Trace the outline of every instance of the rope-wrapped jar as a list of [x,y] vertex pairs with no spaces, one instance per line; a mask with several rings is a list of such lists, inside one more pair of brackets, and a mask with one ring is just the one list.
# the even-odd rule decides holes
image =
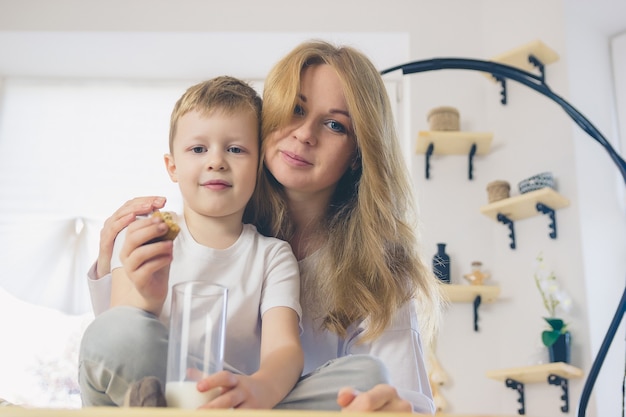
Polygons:
[[489,203],[492,203],[504,199],[509,198],[510,194],[510,184],[506,181],[501,180],[497,180],[491,182],[487,184],[488,199]]
[[460,119],[459,112],[456,108],[448,106],[441,106],[443,107],[432,108],[428,114],[427,119],[430,131],[459,131],[460,127]]

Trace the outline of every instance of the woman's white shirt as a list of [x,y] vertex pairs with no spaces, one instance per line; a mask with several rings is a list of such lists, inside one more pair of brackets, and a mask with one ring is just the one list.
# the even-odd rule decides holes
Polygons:
[[[316,308],[306,305],[306,297],[301,297],[303,313],[302,318],[303,332],[301,336],[302,345],[305,353],[304,374],[311,372],[331,360],[353,354],[368,354],[380,359],[386,366],[390,382],[398,391],[402,398],[411,402],[415,411],[435,413],[434,406],[419,331],[416,309],[413,300],[406,303],[398,309],[390,326],[375,341],[359,343],[368,324],[368,319],[352,325],[347,329],[347,336],[343,338],[332,332],[321,328],[323,317],[312,318],[311,314]],[[315,253],[304,260],[299,261],[301,280],[314,279],[307,274],[307,264],[317,261]],[[303,291],[308,287],[304,281],[301,287]]]

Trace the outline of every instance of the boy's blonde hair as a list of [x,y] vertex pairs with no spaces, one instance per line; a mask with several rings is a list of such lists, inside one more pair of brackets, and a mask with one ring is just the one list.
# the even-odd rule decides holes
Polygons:
[[228,76],[220,76],[189,87],[176,103],[172,112],[170,121],[169,144],[170,153],[173,153],[173,143],[176,132],[178,120],[189,111],[198,111],[206,115],[214,111],[219,110],[230,114],[243,111],[250,111],[254,113],[259,124],[257,130],[260,134],[261,122],[262,99],[254,89],[244,81]]
[[[336,47],[322,40],[303,43],[278,62],[265,81],[261,147],[262,159],[269,135],[290,123],[298,98],[302,72],[308,66],[327,64],[335,70],[342,84],[357,146],[356,163],[340,180],[324,219],[317,232],[326,244],[317,252],[310,281],[303,278],[303,304],[313,305],[324,318],[324,327],[342,336],[346,336],[348,326],[360,320],[369,320],[364,340],[376,339],[390,324],[397,309],[414,297],[421,312],[420,323],[427,337],[433,335],[439,321],[441,302],[438,282],[431,270],[419,257],[416,233],[416,214],[410,180],[400,149],[391,108],[382,78],[369,59],[351,47]],[[254,204],[257,224],[263,232],[288,241],[294,232],[282,187],[265,167],[260,175]]]

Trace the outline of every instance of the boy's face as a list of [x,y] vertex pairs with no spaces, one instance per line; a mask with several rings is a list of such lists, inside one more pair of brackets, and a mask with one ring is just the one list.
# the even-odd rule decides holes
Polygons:
[[179,185],[186,207],[201,215],[209,217],[227,217],[238,216],[240,221],[247,203],[251,197],[255,187],[259,156],[258,133],[258,124],[255,114],[251,111],[237,111],[232,114],[226,114],[219,109],[211,111],[208,116],[196,111],[188,112],[179,119],[173,143],[173,154],[165,156],[165,163],[171,179]]

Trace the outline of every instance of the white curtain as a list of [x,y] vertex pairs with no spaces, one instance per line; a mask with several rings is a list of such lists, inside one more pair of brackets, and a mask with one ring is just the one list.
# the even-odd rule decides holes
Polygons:
[[33,304],[53,308],[66,313],[78,314],[91,310],[86,283],[86,271],[95,258],[97,240],[101,223],[93,219],[69,218],[63,219],[47,218],[42,215],[4,217],[0,225],[0,250],[3,258],[1,284],[4,289],[19,298]]
[[168,151],[169,117],[174,104],[191,82],[145,82],[90,80],[0,79],[0,339],[0,398],[25,406],[75,408],[80,406],[77,379],[77,356],[82,333],[92,318],[86,274],[97,254],[100,231],[104,220],[126,200],[139,195],[162,195],[168,198],[167,208],[176,211],[181,209],[179,191],[166,175],[161,156]]
[[57,309],[65,313],[80,314],[90,310],[85,274],[97,255],[99,234],[104,220],[125,201],[135,196],[156,194],[168,197],[168,209],[180,210],[179,191],[166,175],[162,157],[168,150],[169,117],[174,103],[192,82],[132,82],[128,81],[5,79],[2,83],[0,113],[0,286],[15,296],[30,303]]

